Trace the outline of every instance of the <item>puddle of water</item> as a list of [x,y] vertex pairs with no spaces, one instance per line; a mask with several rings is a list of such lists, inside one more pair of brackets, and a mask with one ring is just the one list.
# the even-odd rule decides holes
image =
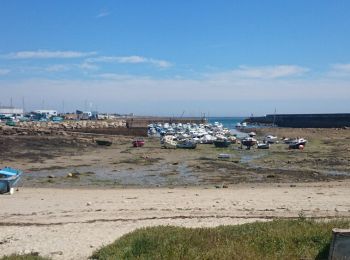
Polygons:
[[[152,186],[181,185],[195,185],[199,184],[199,180],[197,176],[193,175],[191,171],[185,163],[174,166],[167,164],[158,164],[138,169],[131,169],[116,171],[114,169],[107,167],[106,168],[93,166],[71,167],[64,169],[46,170],[27,173],[24,178],[24,182],[33,183],[40,183],[43,185],[49,183],[53,185],[57,184],[59,186],[74,186],[78,184],[80,186],[87,185],[91,186],[116,185],[123,185]],[[77,172],[81,173],[78,178],[67,178],[67,173]],[[55,178],[50,179],[49,175],[53,175]]]

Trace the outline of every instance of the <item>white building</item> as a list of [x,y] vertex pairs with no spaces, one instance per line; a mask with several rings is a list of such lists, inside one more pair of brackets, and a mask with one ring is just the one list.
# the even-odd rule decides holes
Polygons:
[[23,116],[24,112],[22,108],[9,107],[1,106],[0,109],[0,114],[2,115],[19,117]]

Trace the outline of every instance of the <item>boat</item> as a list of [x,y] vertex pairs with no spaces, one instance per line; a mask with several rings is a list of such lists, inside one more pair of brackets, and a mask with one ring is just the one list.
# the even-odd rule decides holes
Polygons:
[[188,149],[195,149],[197,145],[197,143],[196,142],[191,140],[186,139],[184,140],[178,141],[177,144],[177,148]]
[[270,144],[266,142],[262,143],[258,143],[257,146],[258,149],[269,149],[270,148]]
[[277,136],[270,135],[266,135],[264,139],[265,142],[271,144],[276,143],[278,140]]
[[99,139],[97,141],[96,139],[96,143],[99,145],[110,146],[112,145],[112,141]]
[[255,138],[251,137],[245,137],[247,138],[243,138],[241,141],[241,144],[245,146],[249,149],[257,143],[257,140]]
[[177,143],[173,138],[173,136],[163,136],[165,137],[161,140],[161,144],[162,144],[164,148],[171,149],[176,149],[177,147]]
[[142,138],[139,138],[132,141],[133,148],[134,147],[140,147],[144,146],[145,142]]
[[14,192],[14,188],[17,184],[20,179],[22,172],[22,171],[8,167],[6,167],[0,170],[0,194],[7,193],[13,194]]
[[215,140],[214,143],[215,147],[220,148],[226,148],[230,146],[231,142],[227,140]]
[[256,135],[256,133],[255,132],[251,132],[247,134],[251,137],[255,137]]
[[289,143],[289,149],[299,149],[304,148],[305,144],[306,146],[307,140],[303,138],[298,138],[293,141],[294,142]]

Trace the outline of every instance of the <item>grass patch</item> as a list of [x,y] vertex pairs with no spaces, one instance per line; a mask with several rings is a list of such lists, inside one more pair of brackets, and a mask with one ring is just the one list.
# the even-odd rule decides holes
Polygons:
[[1,260],[49,260],[49,258],[46,258],[42,257],[35,253],[30,253],[32,254],[17,255],[19,254],[13,254],[9,256],[5,256],[1,258],[0,259]]
[[331,239],[331,231],[333,227],[344,228],[350,227],[350,220],[342,220],[324,221],[318,222],[310,220],[298,219],[300,220],[276,220],[269,222],[257,222],[248,224],[233,226],[221,226],[214,228],[187,228],[168,226],[162,226],[145,228],[139,229],[131,233],[125,235],[111,244],[96,251],[91,257],[91,259],[327,259],[329,247]]

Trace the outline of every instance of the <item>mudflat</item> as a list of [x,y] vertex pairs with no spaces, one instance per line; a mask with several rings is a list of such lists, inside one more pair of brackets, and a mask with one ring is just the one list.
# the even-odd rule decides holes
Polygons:
[[[269,150],[249,149],[241,149],[240,144],[234,144],[229,148],[215,148],[214,145],[200,144],[197,148],[192,150],[178,149],[174,150],[162,149],[159,140],[155,138],[146,138],[146,145],[141,148],[133,148],[131,144],[133,138],[122,136],[104,136],[114,143],[110,146],[100,146],[95,143],[96,136],[83,134],[71,136],[0,136],[0,143],[2,150],[0,161],[1,166],[9,165],[24,170],[23,185],[27,187],[102,187],[106,188],[125,187],[159,187],[228,185],[240,183],[278,183],[328,181],[346,179],[350,177],[350,129],[299,129],[267,128],[257,129],[258,139],[269,133],[282,137],[296,137],[301,136],[308,139],[308,143],[303,151],[297,150],[289,150],[287,145],[282,143],[272,145]],[[230,155],[229,159],[221,159],[217,157],[222,152]]]

